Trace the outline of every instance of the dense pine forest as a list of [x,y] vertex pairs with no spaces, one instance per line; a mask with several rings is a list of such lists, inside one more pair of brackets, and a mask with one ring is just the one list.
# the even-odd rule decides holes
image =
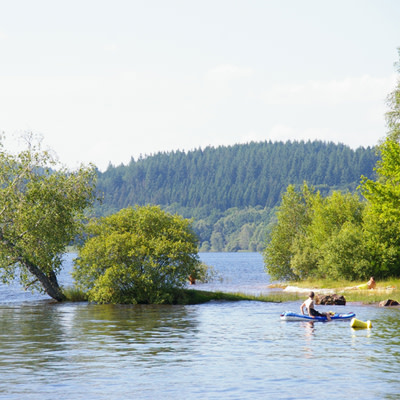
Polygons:
[[335,189],[354,192],[359,184],[361,175],[372,177],[377,158],[374,148],[361,147],[354,150],[342,144],[327,143],[321,141],[289,142],[264,142],[205,148],[186,152],[180,151],[161,153],[132,160],[128,165],[114,166],[110,165],[106,171],[98,174],[98,193],[103,199],[102,204],[96,207],[96,215],[107,215],[129,206],[149,204],[159,205],[166,210],[194,220],[194,228],[199,236],[201,244],[201,251],[238,251],[242,250],[261,251],[264,245],[266,232],[274,214],[274,210],[289,184],[302,185],[304,181],[313,186],[324,195]]

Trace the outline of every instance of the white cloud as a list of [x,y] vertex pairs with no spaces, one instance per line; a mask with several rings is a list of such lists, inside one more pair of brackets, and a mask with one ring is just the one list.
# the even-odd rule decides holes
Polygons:
[[249,77],[253,75],[253,69],[248,67],[241,67],[229,64],[223,64],[225,65],[220,65],[213,68],[208,71],[206,75],[206,80],[215,81],[228,81],[236,79],[245,78]]
[[334,105],[347,103],[365,103],[371,101],[375,101],[380,98],[383,102],[386,96],[393,89],[396,76],[394,75],[389,77],[381,78],[372,77],[369,75],[364,75],[359,77],[347,78],[342,80],[320,81],[310,81],[298,84],[285,84],[273,86],[264,96],[266,103],[270,105],[293,104],[301,104],[306,105],[323,103],[327,105]]

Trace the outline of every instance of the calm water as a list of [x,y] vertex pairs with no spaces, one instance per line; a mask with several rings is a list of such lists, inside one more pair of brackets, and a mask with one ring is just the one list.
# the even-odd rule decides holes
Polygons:
[[[0,288],[0,398],[9,399],[255,399],[400,399],[400,310],[356,305],[329,307],[329,310],[354,311],[359,319],[373,321],[372,330],[351,330],[348,321],[324,323],[283,322],[278,318],[281,311],[299,309],[300,302],[277,304],[250,302],[216,302],[195,306],[124,306],[76,304],[54,304],[43,297],[22,293],[19,288]],[[215,266],[224,278],[222,282],[206,286],[235,291],[241,285],[249,292],[265,291],[268,278],[263,272],[262,257],[257,254],[202,254],[204,261]],[[63,282],[69,282],[71,278],[66,274],[62,276]]]

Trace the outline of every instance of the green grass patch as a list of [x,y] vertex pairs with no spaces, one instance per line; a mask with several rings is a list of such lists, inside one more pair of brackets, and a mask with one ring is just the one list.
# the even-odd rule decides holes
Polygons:
[[[295,286],[300,288],[321,289],[331,289],[336,293],[345,297],[347,302],[358,302],[366,304],[373,304],[389,298],[400,302],[400,283],[400,279],[392,279],[379,282],[376,289],[370,290],[349,289],[365,282],[336,281],[324,280],[310,280],[298,282],[290,282],[290,286]],[[213,301],[255,301],[281,303],[293,301],[303,300],[308,296],[304,293],[296,292],[275,291],[268,294],[252,295],[241,293],[212,292],[193,289],[180,289],[171,292],[163,298],[162,304],[189,305],[201,304]],[[67,301],[80,302],[88,301],[86,294],[80,290],[73,287],[63,288]]]
[[67,288],[63,288],[63,292],[66,297],[66,301],[75,302],[83,302],[88,301],[88,297],[87,297],[86,293],[81,290],[74,287],[65,287]]
[[295,293],[278,292],[265,295],[251,295],[243,293],[237,293],[215,292],[206,291],[190,289],[184,289],[175,293],[173,304],[180,304],[184,305],[193,304],[200,304],[212,301],[253,301],[272,302],[279,303],[287,301],[295,301],[305,296]]
[[390,298],[395,300],[400,301],[399,291],[394,291],[389,293],[381,292],[373,290],[368,291],[366,290],[356,292],[351,292],[347,291],[342,293],[345,298],[347,302],[359,302],[365,304],[374,304]]
[[[206,303],[212,301],[255,301],[281,303],[288,301],[295,301],[303,298],[304,294],[280,292],[276,292],[266,295],[250,295],[243,293],[237,293],[215,292],[191,289],[178,289],[171,292],[163,298],[162,304],[181,305],[193,305]],[[62,290],[66,297],[66,301],[73,302],[84,302],[88,301],[86,293],[74,287],[67,287]]]

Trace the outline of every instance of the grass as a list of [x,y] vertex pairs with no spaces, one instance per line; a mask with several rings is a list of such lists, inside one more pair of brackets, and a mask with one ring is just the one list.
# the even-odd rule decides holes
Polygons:
[[211,301],[251,301],[272,302],[281,303],[281,302],[297,300],[305,296],[294,293],[278,292],[267,295],[250,295],[243,293],[237,293],[215,292],[206,291],[190,289],[186,289],[181,291],[179,296],[176,300],[175,304],[199,304]]
[[[251,301],[272,302],[281,303],[287,301],[294,301],[303,298],[303,294],[294,293],[278,292],[267,295],[250,295],[242,293],[237,293],[215,292],[190,289],[184,289],[182,290],[178,290],[173,293],[171,297],[171,304],[180,305],[190,305],[201,304],[212,301]],[[87,295],[82,291],[73,287],[66,287],[62,290],[66,297],[66,301],[71,302],[84,302],[88,301]]]
[[88,301],[87,295],[81,290],[74,287],[65,287],[67,288],[63,288],[63,292],[66,297],[66,301],[73,302],[84,302]]
[[400,300],[400,297],[397,290],[389,294],[373,290],[369,291],[363,290],[358,292],[351,292],[353,293],[348,292],[342,293],[346,299],[347,302],[357,302],[365,304],[375,304],[387,299]]
[[[358,302],[366,304],[373,304],[389,298],[400,302],[400,279],[391,279],[378,282],[376,289],[372,290],[348,289],[366,282],[319,280],[309,280],[298,282],[290,282],[288,285],[297,287],[302,289],[307,288],[316,290],[319,289],[332,289],[337,295],[344,295],[347,302]],[[281,303],[286,302],[306,299],[304,292],[295,292],[275,291],[269,294],[255,295],[250,295],[243,293],[212,292],[193,289],[184,289],[173,291],[171,298],[171,304],[187,305],[200,304],[212,301],[255,301]],[[64,290],[67,300],[71,302],[83,302],[87,301],[87,295],[82,291],[73,287],[64,288]],[[283,288],[286,286],[280,285],[270,285],[273,287]]]

